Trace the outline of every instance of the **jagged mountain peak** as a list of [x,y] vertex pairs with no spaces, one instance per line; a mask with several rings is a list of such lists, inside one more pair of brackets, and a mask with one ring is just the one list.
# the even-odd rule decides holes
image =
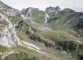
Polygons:
[[26,10],[29,12],[35,12],[40,10],[38,8],[28,7]]
[[49,13],[54,12],[62,11],[61,10],[59,6],[53,7],[49,6],[51,7],[47,7],[45,10],[45,12]]
[[29,7],[27,8],[22,10],[21,13],[26,16],[29,16],[31,12],[36,12],[40,10],[37,8]]

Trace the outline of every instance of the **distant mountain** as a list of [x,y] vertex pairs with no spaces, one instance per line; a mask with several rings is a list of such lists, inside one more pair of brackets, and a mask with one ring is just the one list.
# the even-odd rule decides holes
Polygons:
[[23,9],[21,12],[21,13],[26,16],[29,16],[31,12],[36,12],[40,10],[37,8],[30,7],[26,9]]
[[47,13],[56,12],[61,11],[60,7],[59,6],[55,7],[50,7],[52,6],[48,7],[45,9],[46,14]]

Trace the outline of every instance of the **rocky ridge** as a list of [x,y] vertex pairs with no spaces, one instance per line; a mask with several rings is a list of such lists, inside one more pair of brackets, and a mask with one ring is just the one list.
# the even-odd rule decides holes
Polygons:
[[28,7],[28,8],[21,10],[21,13],[26,16],[31,16],[31,12],[36,12],[40,10],[38,8]]
[[19,13],[20,13],[18,10],[11,7],[5,4],[1,1],[0,2],[0,10],[4,12],[2,13],[4,13],[9,16],[14,16],[18,14]]
[[18,43],[16,44],[21,45],[21,42],[18,40],[21,40],[17,37],[14,26],[12,24],[8,19],[8,18],[5,17],[5,14],[4,16],[1,12],[0,15],[0,45],[8,47],[12,47],[17,45],[14,44]]
[[49,6],[51,7],[47,7],[45,10],[46,13],[56,12],[61,11],[60,7],[59,6],[53,7]]

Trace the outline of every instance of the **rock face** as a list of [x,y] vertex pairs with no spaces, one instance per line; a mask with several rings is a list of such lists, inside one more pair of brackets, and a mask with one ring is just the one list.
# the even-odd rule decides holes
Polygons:
[[26,9],[23,9],[21,12],[21,13],[26,16],[30,16],[31,15],[30,12],[36,12],[40,10],[37,8],[30,7]]
[[59,6],[55,7],[50,7],[52,6],[48,7],[45,9],[46,14],[47,13],[56,12],[61,11],[60,7]]
[[11,22],[9,21],[8,16],[15,16],[21,13],[16,9],[14,9],[12,8],[0,1],[0,45],[8,47],[15,47],[17,45],[15,44],[21,45],[21,42],[19,40],[21,39],[18,38],[16,34],[15,29]]
[[5,14],[4,16],[1,12],[0,15],[0,45],[8,47],[10,47],[17,46],[15,44],[21,45],[21,41],[20,43],[19,39],[16,34],[15,29],[12,24],[8,19],[8,18],[5,17]]
[[14,16],[18,14],[19,13],[21,13],[16,9],[14,9],[10,7],[9,6],[4,4],[4,3],[0,1],[0,10],[4,12],[2,13],[4,13],[9,16]]

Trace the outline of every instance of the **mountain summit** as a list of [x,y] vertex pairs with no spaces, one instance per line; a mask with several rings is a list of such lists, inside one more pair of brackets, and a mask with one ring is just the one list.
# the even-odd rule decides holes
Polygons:
[[40,10],[37,8],[29,7],[26,9],[24,9],[21,11],[23,15],[28,16],[30,16],[28,15],[32,12],[36,12]]
[[45,10],[46,13],[56,12],[61,11],[60,7],[59,6],[53,7],[49,6],[51,7],[47,7]]

